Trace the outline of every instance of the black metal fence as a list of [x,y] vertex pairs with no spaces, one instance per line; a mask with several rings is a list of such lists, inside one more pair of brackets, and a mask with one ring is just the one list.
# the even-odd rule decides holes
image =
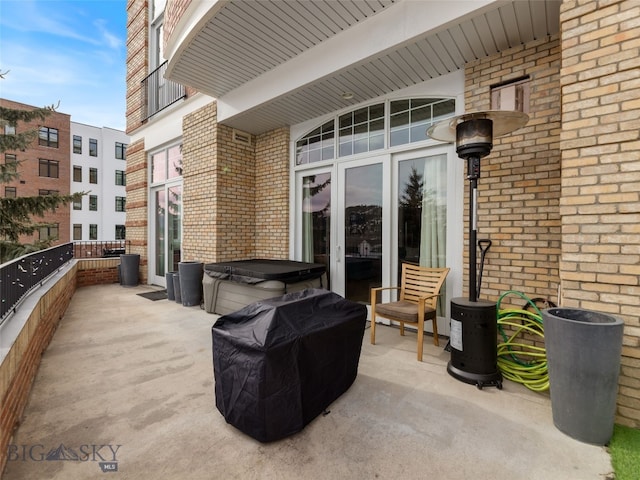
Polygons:
[[122,254],[127,254],[130,250],[130,241],[124,240],[117,240],[113,241],[76,241],[73,245],[73,256],[76,258],[99,258],[118,257]]
[[26,255],[6,263],[0,267],[0,326],[12,314],[31,291],[41,286],[43,282],[73,258],[73,243],[68,243]]
[[146,110],[143,120],[148,119],[160,111],[186,96],[185,86],[164,78],[168,62],[165,61],[142,81],[142,104]]

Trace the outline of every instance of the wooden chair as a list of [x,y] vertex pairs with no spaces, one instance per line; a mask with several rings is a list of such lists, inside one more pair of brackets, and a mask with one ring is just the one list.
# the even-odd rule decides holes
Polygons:
[[[433,320],[433,337],[434,345],[439,346],[437,329],[436,306],[440,290],[451,268],[435,268],[423,267],[402,263],[401,287],[383,287],[371,289],[371,343],[375,345],[376,316],[380,316],[400,323],[400,334],[404,335],[404,323],[416,326],[417,330],[417,361],[422,361],[423,351],[424,321]],[[378,292],[391,289],[400,290],[398,301],[386,303],[378,303]]]

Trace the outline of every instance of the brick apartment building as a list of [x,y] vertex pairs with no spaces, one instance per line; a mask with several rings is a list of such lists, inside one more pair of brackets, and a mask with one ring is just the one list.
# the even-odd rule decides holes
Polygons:
[[[40,131],[38,137],[26,151],[5,152],[2,161],[8,163],[16,160],[21,162],[19,168],[20,178],[3,185],[1,194],[5,197],[37,196],[53,193],[67,196],[70,192],[70,115],[58,112],[53,112],[42,121],[34,121],[27,123],[19,123],[16,129],[16,134],[35,129]],[[42,228],[33,236],[24,238],[25,244],[40,239],[57,238],[53,245],[70,242],[70,205],[62,205],[53,213],[47,212],[41,221],[52,225]],[[0,106],[18,110],[32,110],[32,106],[0,98]]]
[[[407,259],[422,263],[425,249],[435,252],[430,266],[451,266],[446,289],[446,300],[466,292],[467,191],[464,166],[452,145],[434,141],[424,134],[430,124],[466,112],[493,109],[519,109],[529,114],[528,124],[512,134],[495,140],[492,153],[483,160],[478,199],[479,234],[494,241],[484,269],[482,297],[492,300],[511,289],[565,306],[592,309],[621,316],[625,325],[616,422],[640,428],[640,137],[639,68],[640,4],[631,0],[589,1],[428,2],[390,1],[288,3],[284,2],[201,2],[190,0],[128,1],[127,132],[132,138],[127,153],[127,237],[142,258],[142,280],[161,285],[176,258],[209,262],[262,257],[326,262],[332,290],[361,302],[362,271],[354,267],[367,261],[368,284],[396,284],[398,264]],[[412,177],[428,179],[434,215],[418,217],[404,206],[403,196]],[[437,242],[425,238],[419,226],[430,225],[439,235]],[[447,311],[439,319],[438,331],[448,333]],[[171,215],[159,216],[154,212],[171,210]]]

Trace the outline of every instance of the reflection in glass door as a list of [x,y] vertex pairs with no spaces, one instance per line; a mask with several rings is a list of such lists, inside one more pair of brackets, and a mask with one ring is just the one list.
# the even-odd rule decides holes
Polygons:
[[302,182],[302,261],[307,262],[325,264],[327,269],[327,279],[330,279],[330,237],[331,231],[330,227],[331,215],[331,173],[321,173],[303,177]]
[[154,191],[154,224],[155,238],[154,245],[155,249],[154,272],[155,278],[153,283],[164,285],[164,276],[166,272],[177,271],[181,253],[181,212],[182,208],[181,185],[174,185],[162,187]]
[[343,241],[344,255],[344,296],[350,300],[369,304],[371,287],[381,287],[382,277],[382,267],[383,221],[382,217],[383,193],[383,167],[380,163],[344,168],[344,194],[343,217],[344,237]]

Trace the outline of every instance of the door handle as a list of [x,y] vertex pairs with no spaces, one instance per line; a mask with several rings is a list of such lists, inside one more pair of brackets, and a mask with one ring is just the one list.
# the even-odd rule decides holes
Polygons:
[[339,263],[341,262],[341,246],[338,245],[336,248],[336,262]]

